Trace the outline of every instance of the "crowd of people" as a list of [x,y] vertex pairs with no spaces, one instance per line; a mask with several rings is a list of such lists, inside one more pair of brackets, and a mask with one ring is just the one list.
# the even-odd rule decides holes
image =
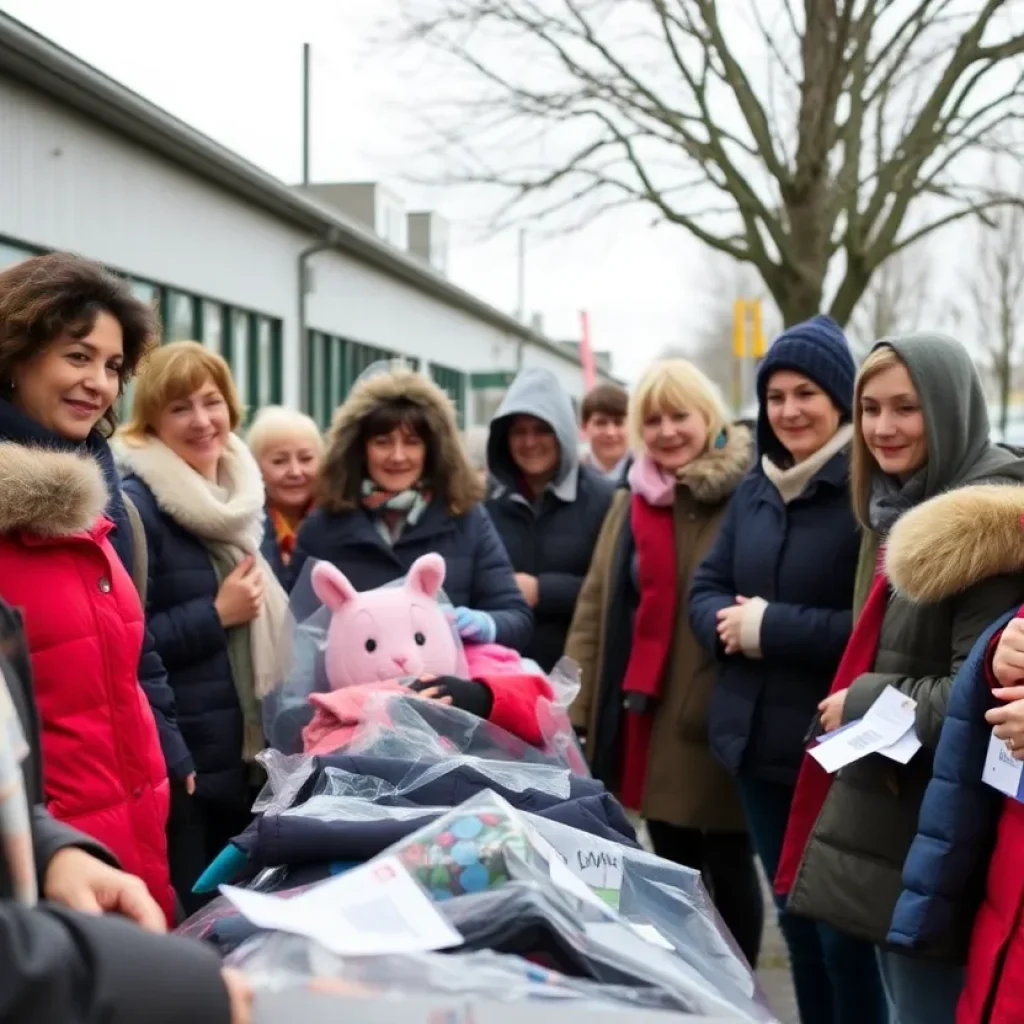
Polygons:
[[[918,334],[881,340],[858,369],[840,326],[823,315],[784,330],[758,367],[755,429],[732,420],[715,385],[680,358],[654,363],[631,391],[603,383],[584,398],[581,421],[554,374],[530,367],[517,376],[485,433],[461,434],[450,398],[429,378],[402,365],[379,366],[356,381],[325,438],[307,415],[277,407],[259,410],[249,426],[227,362],[195,341],[159,345],[155,315],[116,277],[78,256],[39,255],[0,273],[0,829],[0,1021],[180,1021],[243,1024],[252,1017],[248,984],[201,945],[163,934],[210,899],[193,891],[200,874],[251,820],[266,739],[261,706],[280,679],[277,646],[287,621],[317,610],[310,567],[327,561],[361,592],[400,580],[424,554],[442,554],[454,627],[464,640],[505,645],[549,671],[566,655],[579,667],[581,688],[570,714],[591,771],[645,827],[656,855],[702,872],[719,913],[751,966],[757,966],[765,911],[757,861],[771,882],[803,1024],[1012,1024],[1024,1019],[1024,857],[1024,809],[982,780],[992,743],[1011,766],[1024,758],[1024,456],[992,442],[982,385],[965,347],[947,336]],[[862,718],[891,687],[912,700],[920,749],[904,762],[869,753],[828,776],[806,752],[823,737]],[[449,679],[420,693],[487,718],[491,709],[472,680]],[[129,381],[134,400],[122,424],[116,415]]]

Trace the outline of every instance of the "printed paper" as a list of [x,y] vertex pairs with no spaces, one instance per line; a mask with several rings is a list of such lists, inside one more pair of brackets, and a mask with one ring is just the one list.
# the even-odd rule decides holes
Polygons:
[[430,951],[453,947],[462,943],[462,936],[440,915],[426,895],[397,858],[388,857],[368,863],[290,899],[222,885],[221,891],[250,922],[258,927],[303,936],[316,941],[333,953],[344,956],[368,956]]
[[1014,758],[1007,748],[1005,741],[997,738],[993,730],[990,740],[983,772],[983,781],[1004,794],[1024,803],[1024,781],[1022,774],[1024,763]]
[[913,742],[905,740],[907,733],[915,728],[916,702],[891,686],[887,686],[862,718],[824,736],[809,752],[827,772],[832,773],[849,764],[899,743],[907,743],[906,747],[897,749],[896,761],[906,754]]

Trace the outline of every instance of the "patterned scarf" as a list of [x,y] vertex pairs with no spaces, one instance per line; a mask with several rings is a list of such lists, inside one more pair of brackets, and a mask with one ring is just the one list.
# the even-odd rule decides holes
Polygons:
[[377,531],[389,546],[394,544],[407,526],[412,526],[420,519],[430,502],[432,495],[419,484],[412,488],[399,492],[392,492],[381,489],[371,479],[365,479],[362,488],[362,503],[364,508],[372,514]]
[[296,544],[298,528],[309,512],[308,508],[301,513],[297,518],[292,518],[282,511],[272,505],[268,505],[268,512],[274,530],[282,564],[286,566],[290,565],[293,552]]

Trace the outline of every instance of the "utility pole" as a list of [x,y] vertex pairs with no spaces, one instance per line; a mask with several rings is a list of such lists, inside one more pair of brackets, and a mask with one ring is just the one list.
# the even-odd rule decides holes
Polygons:
[[304,43],[303,48],[303,76],[302,99],[302,159],[303,169],[302,182],[304,186],[309,186],[310,182],[310,108],[311,48],[309,43]]
[[517,275],[517,304],[516,317],[522,324],[526,322],[525,291],[526,287],[525,275],[526,267],[526,229],[520,229],[518,236]]

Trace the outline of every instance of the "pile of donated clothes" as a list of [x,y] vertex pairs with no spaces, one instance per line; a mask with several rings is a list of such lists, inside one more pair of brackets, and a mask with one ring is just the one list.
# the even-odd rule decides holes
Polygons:
[[216,946],[229,965],[245,970],[257,988],[259,1021],[310,1021],[530,1023],[591,1021],[595,1014],[616,1013],[627,1024],[775,1021],[749,968],[711,904],[699,874],[646,854],[621,806],[587,771],[565,712],[578,689],[577,667],[565,660],[549,674],[499,647],[461,643],[443,593],[444,561],[428,554],[397,584],[358,595],[336,569],[319,562],[309,582],[322,604],[281,639],[287,661],[280,688],[263,701],[268,748],[259,756],[268,780],[254,808],[257,818],[210,866],[195,888],[218,896],[178,930]]

